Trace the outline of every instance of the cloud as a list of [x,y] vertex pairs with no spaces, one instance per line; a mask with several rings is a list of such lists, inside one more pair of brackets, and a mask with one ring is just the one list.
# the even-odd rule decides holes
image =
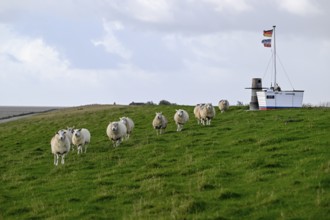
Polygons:
[[237,12],[241,12],[248,11],[252,9],[251,5],[245,0],[234,0],[236,1],[228,0],[202,0],[213,5],[214,7],[215,5],[215,10],[221,12],[225,10],[229,10]]
[[93,45],[96,46],[103,46],[108,53],[117,55],[126,60],[129,60],[132,56],[132,52],[123,45],[120,41],[115,35],[116,30],[117,31],[121,31],[125,28],[124,27],[119,21],[114,21],[110,22],[104,19],[103,20],[103,27],[106,33],[105,34],[102,39],[98,40],[92,40]]
[[[57,50],[53,47],[46,44],[42,38],[33,38],[21,36],[14,32],[10,27],[6,25],[0,24],[0,32],[3,34],[0,38],[1,41],[0,46],[0,56],[2,61],[1,69],[9,68],[11,70],[11,74],[23,75],[23,77],[28,74],[28,75],[40,78],[45,78],[52,79],[58,77],[58,73],[63,72],[68,68],[70,64],[68,60],[61,56]],[[5,71],[1,71],[2,76],[9,74]]]
[[310,14],[317,14],[321,13],[321,11],[317,4],[316,5],[314,0],[312,3],[310,0],[278,0],[280,7],[281,8],[291,13],[303,16],[303,15]]

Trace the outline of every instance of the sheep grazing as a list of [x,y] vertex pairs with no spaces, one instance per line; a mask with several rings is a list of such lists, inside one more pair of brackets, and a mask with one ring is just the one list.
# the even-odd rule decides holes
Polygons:
[[221,112],[222,113],[223,113],[229,109],[229,102],[226,100],[220,100],[218,104],[219,109]]
[[124,125],[125,123],[126,129],[127,127],[127,132],[126,139],[129,139],[130,135],[132,132],[134,128],[134,123],[132,119],[127,117],[121,117],[120,120]]
[[78,154],[81,153],[83,153],[83,148],[85,148],[84,152],[86,153],[87,149],[87,144],[89,144],[91,139],[91,135],[89,131],[87,129],[83,128],[81,129],[75,129],[72,138],[72,142],[76,147],[77,145]]
[[156,131],[157,135],[164,133],[167,126],[168,121],[167,121],[166,117],[161,113],[163,112],[156,112],[156,114],[155,118],[154,118],[152,123],[153,127]]
[[176,112],[174,116],[174,120],[177,125],[177,131],[181,131],[183,129],[183,125],[189,120],[189,115],[185,110],[179,109],[180,110],[176,110]]
[[64,164],[64,158],[66,154],[70,151],[70,142],[67,136],[66,137],[66,132],[63,130],[59,130],[52,138],[50,143],[51,145],[51,150],[54,155],[54,165],[58,166],[58,160],[61,155],[61,163]]
[[206,104],[202,106],[201,105],[200,113],[201,121],[203,125],[209,125],[211,124],[211,120],[215,117],[215,110],[212,104],[210,103],[208,103]]
[[107,135],[112,142],[113,142],[113,146],[115,147],[119,146],[123,139],[126,137],[127,133],[127,129],[126,125],[122,122],[120,121],[116,121],[118,122],[110,122],[106,130]]

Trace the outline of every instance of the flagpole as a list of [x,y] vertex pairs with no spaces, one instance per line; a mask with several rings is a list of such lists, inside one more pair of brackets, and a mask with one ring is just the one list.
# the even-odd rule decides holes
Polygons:
[[273,29],[273,37],[274,45],[273,43],[274,47],[274,88],[278,87],[277,86],[276,79],[277,72],[276,71],[276,43],[275,34],[275,30],[276,26],[274,24]]

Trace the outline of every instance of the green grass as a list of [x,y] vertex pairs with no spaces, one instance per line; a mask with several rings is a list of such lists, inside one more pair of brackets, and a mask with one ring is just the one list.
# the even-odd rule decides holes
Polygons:
[[[273,111],[247,111],[242,107],[232,107],[230,111],[223,114],[218,112],[211,126],[201,127],[194,119],[192,106],[86,106],[45,113],[0,125],[0,219],[330,219],[330,110],[321,108],[309,108]],[[73,125],[78,128],[83,127],[90,129],[92,139],[86,154],[77,155],[76,151],[66,156],[65,165],[54,166],[50,146],[50,139],[57,130]],[[117,120],[122,116],[131,117],[135,123],[135,129],[129,140],[114,149],[105,132],[109,121]],[[151,124],[156,111],[162,111],[170,122],[165,134],[157,136]],[[181,133],[177,132],[173,119],[175,109],[180,107],[186,109],[190,115],[190,120]]]

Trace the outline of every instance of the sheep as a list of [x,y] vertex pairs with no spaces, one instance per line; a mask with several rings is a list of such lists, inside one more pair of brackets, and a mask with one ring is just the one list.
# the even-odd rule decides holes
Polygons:
[[110,122],[108,126],[107,125],[106,133],[109,138],[113,143],[114,148],[115,147],[119,146],[123,139],[127,134],[127,128],[124,123],[120,121],[115,121],[117,122]]
[[194,109],[193,112],[195,116],[196,120],[197,118],[197,123],[200,124],[202,123],[201,118],[200,112],[201,108],[206,104],[197,104]]
[[67,127],[67,129],[62,129],[66,132],[65,134],[68,138],[70,142],[71,150],[74,151],[74,146],[72,146],[72,138],[74,131],[74,127]]
[[123,124],[124,123],[127,129],[126,139],[129,139],[130,135],[134,128],[134,123],[132,119],[128,117],[121,117],[120,120]]
[[82,128],[80,129],[75,129],[72,138],[72,142],[76,147],[77,145],[78,154],[81,153],[83,153],[83,148],[85,148],[85,152],[84,150],[85,154],[87,150],[87,145],[85,144],[89,144],[91,139],[91,135],[88,129]]
[[223,113],[229,109],[229,102],[226,100],[220,100],[218,104],[219,109],[221,112],[222,113]]
[[201,121],[203,125],[209,125],[211,124],[211,120],[215,117],[215,110],[212,104],[210,103],[209,103],[205,104],[205,105],[201,107],[200,111]]
[[177,110],[176,111],[176,112],[174,116],[174,120],[177,125],[177,131],[181,131],[183,129],[183,125],[189,120],[189,115],[185,110],[181,109]]
[[63,130],[59,130],[52,138],[50,143],[51,145],[51,151],[53,155],[54,153],[54,165],[56,166],[58,165],[58,161],[60,155],[61,157],[61,163],[64,164],[64,158],[66,154],[70,151],[70,142],[67,136],[66,137],[66,132]]
[[152,125],[153,127],[156,131],[157,135],[164,133],[167,126],[168,121],[167,121],[166,117],[161,113],[163,112],[156,112],[156,115],[154,119],[153,120]]

